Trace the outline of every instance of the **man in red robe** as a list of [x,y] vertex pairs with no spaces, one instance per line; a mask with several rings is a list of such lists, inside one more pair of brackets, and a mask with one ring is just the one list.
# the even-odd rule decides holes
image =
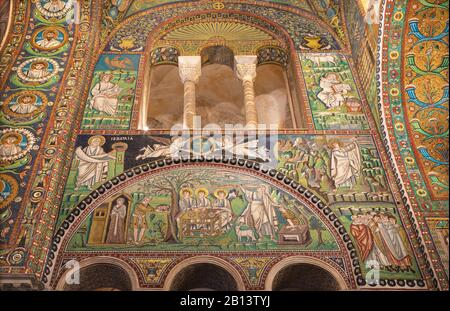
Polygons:
[[359,250],[361,261],[365,262],[369,255],[372,249],[373,245],[373,236],[371,232],[369,227],[364,223],[363,215],[359,214],[352,216],[352,222],[350,226],[350,232],[355,239]]

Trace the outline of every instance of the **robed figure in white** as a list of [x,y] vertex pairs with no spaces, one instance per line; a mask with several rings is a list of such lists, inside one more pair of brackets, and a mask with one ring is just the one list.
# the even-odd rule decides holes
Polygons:
[[118,99],[121,89],[117,84],[111,82],[113,75],[109,74],[105,74],[101,76],[99,83],[95,84],[91,92],[92,97],[90,101],[90,106],[91,108],[109,115],[116,115],[118,106]]
[[22,152],[22,148],[17,144],[19,144],[19,140],[14,136],[8,136],[10,137],[3,138],[0,143],[0,156],[4,157],[9,156],[13,156],[18,154]]
[[36,102],[36,98],[32,96],[24,96],[18,98],[16,103],[15,103],[10,106],[10,110],[18,114],[27,114],[32,113],[38,109],[35,104]]
[[50,75],[51,73],[48,69],[48,64],[44,62],[36,62],[31,64],[29,70],[26,72],[26,76],[31,79],[43,79]]
[[64,9],[66,5],[65,2],[64,2],[60,0],[51,0],[42,7],[49,12],[56,13],[63,10]]
[[338,77],[337,73],[330,73],[325,76],[321,78],[319,84],[322,89],[317,96],[325,105],[327,109],[338,107],[342,105],[345,101],[345,96],[351,89],[350,85],[341,82]]
[[333,180],[336,189],[342,187],[348,187],[353,188],[356,182],[356,178],[359,177],[361,169],[361,156],[358,144],[357,144],[356,140],[350,144],[346,146],[342,147],[337,142],[332,144],[331,157],[331,176]]
[[259,240],[262,240],[263,235],[270,236],[271,240],[275,240],[276,229],[278,225],[278,221],[274,207],[279,205],[272,200],[269,190],[269,187],[263,184],[255,191],[248,190],[241,186],[240,187],[244,194],[248,203],[240,218],[247,225],[256,231]]
[[397,222],[394,216],[387,217],[382,215],[383,221],[380,227],[380,232],[387,251],[387,256],[389,260],[393,265],[409,269],[412,265],[410,257],[404,243],[404,239],[402,236],[401,226],[397,224]]
[[58,39],[57,40],[58,35],[56,31],[47,31],[43,33],[43,38],[37,41],[36,42],[37,45],[43,48],[47,48],[48,49],[56,47],[62,44],[61,43]]
[[90,190],[97,183],[106,180],[107,176],[108,168],[108,161],[115,158],[114,156],[105,152],[101,145],[100,139],[93,138],[90,143],[88,147],[83,148],[79,147],[75,150],[77,160],[79,161],[78,167],[78,171],[76,183],[76,189],[82,186],[87,186]]

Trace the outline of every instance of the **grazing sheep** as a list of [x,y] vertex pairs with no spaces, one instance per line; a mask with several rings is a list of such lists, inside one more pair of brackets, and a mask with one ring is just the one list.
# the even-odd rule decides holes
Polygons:
[[242,230],[240,226],[236,226],[235,229],[236,234],[238,238],[238,241],[243,242],[244,237],[249,242],[255,241],[257,240],[254,233],[252,229],[246,229]]

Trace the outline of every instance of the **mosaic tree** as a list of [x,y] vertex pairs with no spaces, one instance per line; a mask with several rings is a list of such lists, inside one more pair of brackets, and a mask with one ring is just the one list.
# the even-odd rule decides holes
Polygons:
[[168,218],[168,227],[166,237],[164,242],[179,243],[177,224],[176,218],[180,211],[179,207],[180,193],[183,188],[191,188],[197,185],[210,183],[214,180],[205,172],[182,171],[174,173],[172,172],[167,174],[145,182],[145,192],[150,195],[169,195],[171,199],[171,206]]
[[312,230],[316,230],[318,238],[318,245],[324,244],[322,236],[322,231],[325,231],[326,229],[323,224],[320,220],[313,216],[312,216],[309,223],[310,227]]

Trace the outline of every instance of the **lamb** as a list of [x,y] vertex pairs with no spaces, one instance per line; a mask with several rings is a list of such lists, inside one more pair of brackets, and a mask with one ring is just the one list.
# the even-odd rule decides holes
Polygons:
[[239,241],[242,242],[244,237],[245,238],[246,238],[248,242],[256,241],[257,240],[254,233],[252,229],[248,229],[242,230],[240,226],[236,226],[235,229],[235,231]]
[[318,56],[306,55],[305,58],[314,62],[315,65],[319,67],[321,64],[322,63],[328,62],[334,64],[332,65],[336,66],[336,61],[333,55],[322,55]]

